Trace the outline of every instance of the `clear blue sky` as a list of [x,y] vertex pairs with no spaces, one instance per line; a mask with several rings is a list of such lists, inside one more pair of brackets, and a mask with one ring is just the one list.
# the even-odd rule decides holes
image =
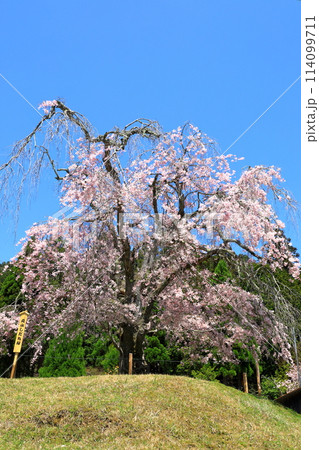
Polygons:
[[[139,117],[158,120],[166,132],[189,120],[219,143],[223,152],[300,76],[300,2],[296,0],[223,0],[135,0],[109,1],[99,0],[85,1],[75,0],[47,2],[36,0],[29,2],[1,1],[0,30],[2,49],[0,72],[36,107],[45,99],[63,98],[70,107],[84,114],[100,132],[124,125]],[[260,164],[281,166],[287,187],[300,202],[300,79],[231,149],[232,153],[246,157],[241,166]],[[13,143],[28,134],[38,121],[39,115],[0,77],[0,115],[1,119],[0,148],[0,164],[6,160]],[[34,222],[43,220],[58,209],[54,184],[48,176],[41,184],[39,193],[28,205],[25,199],[21,207],[19,226],[15,238],[13,220],[5,216],[0,224],[0,261],[7,260],[15,255],[17,249],[14,244]],[[286,227],[294,245],[300,249],[300,218],[295,225]]]

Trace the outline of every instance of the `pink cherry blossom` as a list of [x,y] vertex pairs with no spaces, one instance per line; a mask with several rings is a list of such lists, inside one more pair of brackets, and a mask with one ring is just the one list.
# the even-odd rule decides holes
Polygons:
[[[222,360],[233,361],[232,345],[239,341],[249,346],[253,339],[258,353],[267,353],[272,345],[276,349],[278,356],[291,361],[286,331],[273,314],[265,308],[261,299],[229,283],[215,285],[211,282],[212,272],[199,269],[200,264],[212,257],[236,259],[239,252],[248,254],[248,265],[252,261],[268,264],[274,269],[287,266],[293,277],[299,277],[299,262],[291,253],[283,236],[277,232],[284,227],[273,209],[270,196],[284,199],[285,195],[279,185],[283,181],[278,168],[258,166],[247,169],[238,177],[230,164],[237,159],[234,155],[220,155],[216,150],[214,141],[191,124],[164,134],[150,150],[138,156],[133,163],[123,167],[121,142],[113,136],[108,136],[109,144],[79,138],[76,149],[71,149],[70,165],[62,181],[60,202],[74,211],[74,218],[51,218],[44,224],[35,224],[28,230],[16,263],[24,272],[23,292],[26,300],[25,307],[30,311],[28,336],[35,338],[43,333],[56,335],[62,327],[74,322],[85,328],[98,324],[110,332],[120,348],[123,361],[130,351],[142,359],[145,334],[160,324],[175,341],[190,348],[193,355],[205,352],[209,355],[214,347]],[[54,101],[48,101],[41,104],[47,114],[50,108],[60,105]],[[41,340],[36,340],[36,353],[41,353]]]

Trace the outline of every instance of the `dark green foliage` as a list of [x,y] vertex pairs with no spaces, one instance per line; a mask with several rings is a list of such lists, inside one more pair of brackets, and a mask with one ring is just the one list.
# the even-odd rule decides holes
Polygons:
[[267,376],[262,377],[261,382],[262,392],[262,396],[273,400],[286,393],[287,391],[287,387],[285,387],[283,383],[288,379],[287,373],[289,370],[289,363],[284,362],[279,364],[274,372],[271,376]]
[[268,398],[269,399],[274,400],[282,395],[284,392],[277,387],[275,382],[274,379],[270,378],[262,378],[261,381],[261,389],[262,389],[261,393],[262,397]]
[[86,375],[83,343],[83,334],[81,333],[70,339],[70,334],[65,331],[57,338],[51,340],[47,351],[45,355],[43,366],[39,370],[39,377],[60,377],[65,376],[73,377]]
[[277,368],[276,367],[275,376],[276,380],[280,381],[284,381],[287,380],[287,372],[289,371],[290,367],[290,365],[286,362],[281,362],[283,363],[279,364]]
[[[9,367],[12,364],[13,360],[13,356],[11,355],[1,355],[0,360],[0,375],[2,375]],[[4,376],[9,377],[10,375],[10,370],[3,375]],[[13,345],[12,343],[12,347],[13,349]],[[20,369],[20,366],[19,367]]]
[[87,336],[84,341],[85,362],[87,367],[102,369],[108,373],[115,373],[119,364],[119,352],[116,348],[111,342],[110,338],[106,332],[104,332],[97,328],[95,328],[90,335]]
[[110,344],[110,339],[106,333],[97,329],[92,331],[92,333],[85,338],[83,342],[84,350],[86,365],[92,367],[102,368],[104,359],[107,351]]
[[[289,273],[287,269],[278,269],[274,272],[270,272],[270,269],[266,266],[261,268],[256,265],[256,270],[258,270],[258,275],[263,282],[270,285],[272,281],[270,277],[270,273],[274,277],[277,284],[280,288],[280,292],[284,299],[288,302],[295,308],[300,311],[301,309],[301,279],[293,279]],[[265,306],[272,310],[274,309],[274,305],[268,295],[262,294],[262,296]]]
[[232,275],[228,267],[227,263],[223,260],[221,258],[217,264],[217,265],[214,269],[213,274],[214,272],[214,283],[223,283],[228,281],[232,279]]
[[169,364],[166,363],[170,360],[169,350],[166,346],[161,343],[158,336],[151,336],[146,338],[147,346],[144,353],[146,361],[149,365],[149,370],[153,373],[164,373],[169,370]]
[[251,352],[245,347],[244,347],[242,343],[237,343],[233,345],[233,350],[234,356],[238,359],[239,363],[237,367],[237,373],[247,373],[248,378],[249,377],[253,375],[255,366],[255,361],[253,357]]
[[204,364],[199,361],[193,361],[185,359],[177,366],[176,374],[190,376],[195,378],[202,379],[210,381],[221,381],[225,384],[233,386],[236,384],[237,376],[241,371],[240,365],[231,363],[224,363],[222,364],[214,362],[211,362]]
[[[221,381],[225,384],[235,387],[241,387],[242,372],[246,372],[252,387],[256,383],[255,362],[252,352],[240,343],[236,343],[233,347],[234,354],[238,361],[233,363],[229,362],[227,363],[219,361],[217,352],[213,348],[209,350],[213,355],[210,361],[204,363],[200,360],[192,360],[187,353],[183,353],[178,347],[172,346],[166,339],[165,331],[159,331],[155,335],[146,337],[147,346],[145,350],[145,356],[149,366],[150,373],[161,373],[188,376],[208,380],[212,380]],[[272,375],[275,371],[277,366],[273,366]],[[262,366],[259,371],[262,372]]]
[[[247,291],[262,297],[265,305],[269,309],[274,310],[275,306],[270,295],[271,289],[266,288],[272,286],[275,282],[276,288],[280,287],[281,295],[294,307],[299,310],[301,309],[301,280],[295,279],[289,274],[288,268],[277,269],[274,273],[268,265],[263,265],[256,263],[251,263],[251,274],[245,274],[245,272],[239,273],[234,262],[222,259],[217,259],[215,256],[201,264],[200,268],[206,269],[212,272],[211,282],[214,284],[223,283],[231,280],[236,285]],[[290,239],[286,238],[290,249],[295,256],[299,257],[296,249],[290,244]],[[237,255],[238,262],[247,260],[247,256],[242,254]]]
[[[33,377],[37,371],[38,367],[37,364],[31,364],[32,359],[33,355],[32,351],[30,351],[25,354],[20,352],[20,358],[18,361],[16,373],[15,378],[29,377]],[[9,355],[0,355],[0,374],[5,378],[9,378],[11,373],[11,366],[13,362],[13,353]],[[13,338],[9,347],[13,352],[14,340]]]
[[204,269],[208,270],[212,273],[212,277],[210,280],[212,284],[217,284],[226,282],[232,280],[234,277],[232,270],[225,260],[217,258],[215,256],[200,264],[199,269]]
[[1,263],[0,264],[0,285],[1,285],[3,278],[5,275],[4,276],[5,270],[5,269],[8,264],[7,262],[3,262]]
[[117,373],[119,365],[119,362],[120,354],[113,344],[111,344],[108,348],[108,349],[101,364],[106,373]]
[[205,380],[211,381],[215,381],[219,374],[210,364],[205,364],[198,370],[192,370],[191,373],[192,377]]
[[184,356],[181,350],[176,346],[170,344],[167,340],[166,334],[164,330],[159,330],[155,335],[147,336],[146,339],[146,347],[144,351],[145,358],[148,364],[148,369],[151,373],[172,374],[177,374],[177,368]]
[[[251,263],[249,272],[239,271],[235,264],[233,263],[228,265],[229,270],[232,274],[232,281],[238,286],[246,291],[261,297],[266,307],[271,310],[275,310],[275,304],[273,298],[276,297],[278,291],[280,291],[280,296],[295,308],[300,311],[301,307],[301,279],[295,279],[289,274],[288,265],[284,268],[273,271],[269,265],[264,265],[257,263]],[[241,254],[237,256],[239,263],[247,258],[245,255]],[[292,253],[297,257],[299,256],[294,247],[290,246]],[[291,239],[287,239],[288,243]]]
[[5,266],[2,265],[2,270],[0,274],[0,308],[6,305],[9,305],[13,303],[17,300],[17,303],[21,303],[22,296],[21,298],[20,292],[22,284],[22,280],[21,271],[16,267],[12,265],[8,265],[7,269],[3,270]]
[[218,370],[219,377],[225,381],[226,379],[231,380],[238,375],[241,371],[240,365],[233,363],[228,363],[230,362],[226,363],[222,364],[224,365],[219,365]]
[[282,293],[286,300],[290,302],[293,306],[299,310],[301,310],[301,279],[292,279],[287,270],[283,269],[281,270],[277,269],[275,273],[276,280],[279,282],[282,287]]

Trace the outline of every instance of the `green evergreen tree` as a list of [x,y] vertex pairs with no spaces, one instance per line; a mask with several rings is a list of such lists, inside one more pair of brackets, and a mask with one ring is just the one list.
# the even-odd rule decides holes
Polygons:
[[72,339],[70,339],[70,334],[65,331],[58,337],[51,340],[49,347],[45,355],[43,366],[39,370],[39,377],[58,377],[67,376],[71,377],[82,376],[86,374],[83,341],[83,333],[81,333]]
[[[13,303],[18,299],[19,304],[21,301],[22,297],[20,293],[22,282],[23,277],[21,275],[21,271],[16,267],[12,265],[3,265],[2,270],[0,276],[0,308],[4,306],[9,305]],[[5,266],[7,268],[4,270]]]
[[120,353],[115,347],[113,344],[110,344],[107,351],[101,364],[103,368],[107,373],[112,374],[117,373],[119,365]]
[[218,261],[217,265],[214,270],[214,281],[217,283],[223,283],[232,279],[232,275],[230,271],[226,262],[222,259]]

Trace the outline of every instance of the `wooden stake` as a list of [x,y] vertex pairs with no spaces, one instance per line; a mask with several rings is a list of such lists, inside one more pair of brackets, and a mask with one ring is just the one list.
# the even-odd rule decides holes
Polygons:
[[244,393],[248,393],[248,386],[247,373],[244,372],[243,375],[243,381]]
[[259,363],[257,359],[255,359],[256,374],[257,386],[258,395],[261,395],[261,387],[260,374]]
[[12,366],[10,378],[11,379],[15,377],[15,375],[17,364],[18,357],[19,353],[17,352],[15,352],[14,355],[13,365]]
[[131,353],[129,353],[129,372],[128,370],[129,375],[132,375],[133,371],[133,354]]

